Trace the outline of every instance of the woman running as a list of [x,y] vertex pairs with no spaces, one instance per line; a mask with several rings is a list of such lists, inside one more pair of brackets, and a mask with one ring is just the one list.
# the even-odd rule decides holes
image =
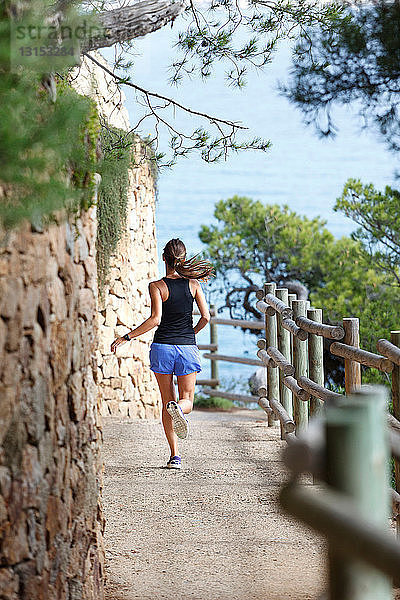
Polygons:
[[[157,327],[150,349],[150,369],[155,373],[162,399],[162,421],[165,433],[170,449],[170,457],[167,463],[168,468],[181,469],[181,458],[178,452],[178,438],[185,439],[188,434],[188,422],[185,416],[192,411],[196,378],[197,373],[201,371],[200,357],[195,335],[206,326],[210,319],[210,313],[199,280],[207,280],[214,270],[209,262],[195,257],[186,260],[186,247],[180,239],[171,239],[164,248],[162,258],[165,263],[166,276],[149,284],[151,303],[151,316],[138,327],[111,343],[112,353],[120,345]],[[192,314],[194,300],[200,310],[200,319],[194,328]],[[173,374],[177,375],[179,400],[176,401],[175,388],[173,380]]]

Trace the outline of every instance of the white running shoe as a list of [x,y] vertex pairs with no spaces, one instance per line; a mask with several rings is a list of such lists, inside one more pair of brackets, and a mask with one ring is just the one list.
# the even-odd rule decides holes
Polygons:
[[170,458],[167,463],[167,468],[172,469],[181,469],[181,457],[176,455]]
[[188,437],[188,422],[184,415],[182,410],[180,406],[174,401],[169,401],[166,407],[167,412],[169,413],[172,419],[173,429],[176,434],[180,439],[184,439]]

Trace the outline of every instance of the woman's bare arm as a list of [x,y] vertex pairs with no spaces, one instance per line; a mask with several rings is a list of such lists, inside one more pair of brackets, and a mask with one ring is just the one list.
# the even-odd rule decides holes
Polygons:
[[200,283],[197,282],[196,289],[196,293],[194,297],[196,303],[199,309],[201,317],[194,328],[195,335],[200,331],[209,323],[210,319],[210,314],[206,300],[202,289]]
[[[160,324],[162,311],[162,302],[161,293],[154,281],[149,284],[149,289],[151,301],[151,316],[136,328],[128,332],[129,339],[133,339],[149,331]],[[115,352],[116,348],[127,341],[123,338],[119,336],[111,345],[111,352]]]

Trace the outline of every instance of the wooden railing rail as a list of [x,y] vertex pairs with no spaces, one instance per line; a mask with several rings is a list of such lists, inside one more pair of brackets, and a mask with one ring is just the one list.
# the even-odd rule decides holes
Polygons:
[[[257,293],[256,307],[263,316],[262,321],[219,318],[215,307],[211,308],[210,343],[200,345],[211,365],[211,378],[196,381],[207,395],[218,396],[242,403],[257,402],[266,414],[269,427],[279,421],[282,440],[287,441],[285,461],[294,478],[308,471],[319,484],[318,489],[310,490],[301,486],[295,479],[283,487],[280,498],[282,506],[292,514],[324,534],[328,539],[331,583],[330,600],[355,600],[362,596],[364,600],[389,600],[391,593],[390,578],[400,573],[400,558],[399,545],[384,529],[388,515],[382,507],[391,501],[393,516],[396,520],[398,537],[400,529],[400,331],[392,331],[390,340],[380,339],[377,343],[377,354],[359,348],[359,319],[346,317],[341,324],[323,323],[322,311],[272,283],[267,283]],[[219,390],[219,362],[237,363],[265,367],[265,385],[260,386],[256,396]],[[217,328],[220,324],[264,333],[257,343],[257,357],[228,356],[219,351]],[[325,388],[324,357],[324,338],[332,341],[330,348],[331,353],[344,359],[346,395]],[[385,412],[382,389],[363,390],[361,365],[382,371],[391,379],[393,414],[387,414],[387,423],[379,411]],[[396,489],[389,491],[387,480],[379,475],[371,476],[376,464],[381,464],[385,453],[394,457]],[[370,451],[379,438],[381,460]],[[360,568],[360,560],[368,562],[373,568]],[[379,480],[379,492],[375,489],[377,476]]]
[[[238,364],[253,365],[260,368],[264,363],[260,360],[250,357],[241,357],[222,354],[218,352],[219,347],[218,342],[218,330],[217,326],[224,325],[259,331],[264,329],[264,321],[233,319],[229,319],[217,317],[217,311],[214,305],[210,305],[210,312],[211,316],[210,323],[210,343],[206,344],[198,344],[198,349],[210,352],[203,354],[203,358],[210,360],[211,368],[211,377],[207,379],[199,378],[196,381],[196,385],[201,386],[204,394],[211,396],[216,396],[230,399],[234,401],[249,403],[257,403],[257,397],[249,394],[236,394],[223,391],[219,389],[220,382],[219,375],[219,362],[228,362]],[[192,315],[200,315],[199,311],[195,310]]]
[[[259,390],[259,405],[267,412],[269,425],[273,425],[273,417],[280,422],[282,439],[288,442],[288,453],[295,453],[304,466],[304,442],[302,456],[299,441],[307,430],[309,417],[316,416],[324,417],[328,409],[333,410],[347,402],[346,396],[326,388],[323,361],[323,338],[335,340],[330,346],[331,353],[345,360],[345,387],[350,407],[350,394],[361,389],[361,365],[378,369],[392,377],[392,389],[393,415],[388,415],[389,433],[389,449],[395,460],[396,499],[400,498],[400,331],[392,331],[390,340],[380,339],[377,343],[378,355],[359,348],[359,321],[355,318],[344,318],[342,326],[322,323],[322,309],[308,308],[304,300],[298,300],[284,288],[276,289],[274,284],[269,283],[257,292],[257,307],[265,316],[265,338],[259,338],[257,355],[266,367],[266,385]],[[321,474],[321,465],[318,472],[316,453],[310,459],[311,451],[308,447],[308,464],[315,467],[307,469],[316,476]],[[397,531],[400,536],[400,511],[396,509]],[[280,386],[276,385],[277,366],[279,368]],[[289,432],[287,423],[294,422],[294,428]],[[283,309],[292,309],[293,318],[287,317],[288,311]],[[276,294],[277,302],[271,298]]]
[[306,331],[326,338],[340,340],[345,336],[345,332],[343,326],[334,326],[321,323],[318,323],[311,319],[302,316],[296,317],[296,325]]
[[[292,473],[292,480],[281,489],[280,502],[285,510],[326,536],[329,548],[328,552],[330,584],[329,596],[330,600],[355,600],[361,597],[365,600],[388,600],[392,598],[392,578],[397,586],[400,581],[400,545],[391,534],[388,527],[389,503],[391,499],[393,515],[399,515],[400,495],[390,488],[386,469],[381,466],[388,462],[388,451],[385,419],[387,400],[386,390],[379,386],[361,390],[358,394],[343,397],[336,405],[327,406],[323,418],[313,422],[308,430],[297,437],[292,434],[287,435],[288,444],[283,456],[287,467]],[[312,490],[298,483],[298,477],[305,472],[311,473],[319,479],[318,490]]]
[[213,353],[209,354],[203,354],[203,358],[209,359],[212,361],[222,361],[234,363],[246,364],[248,365],[263,366],[262,360],[251,359],[253,358],[240,357],[230,356]]

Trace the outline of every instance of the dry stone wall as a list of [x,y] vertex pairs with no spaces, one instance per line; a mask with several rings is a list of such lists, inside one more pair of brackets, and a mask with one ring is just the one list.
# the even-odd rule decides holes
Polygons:
[[100,345],[97,353],[99,392],[103,399],[102,408],[102,415],[115,414],[153,418],[159,416],[159,394],[155,378],[149,368],[149,349],[154,330],[119,347],[114,355],[110,353],[110,346],[115,337],[125,334],[150,316],[150,300],[148,283],[158,277],[157,266],[157,249],[155,233],[155,213],[154,180],[148,166],[144,164],[130,171],[130,183],[128,195],[128,217],[127,230],[119,244],[117,253],[111,262],[110,281],[104,296],[104,301],[99,303],[99,333]]
[[[129,175],[127,231],[119,243],[115,256],[111,259],[109,283],[98,306],[99,346],[97,354],[97,372],[102,414],[149,418],[160,417],[160,397],[156,381],[149,369],[149,348],[155,330],[120,347],[115,354],[111,354],[110,347],[113,340],[138,325],[150,315],[150,298],[148,288],[149,281],[158,278],[155,214],[155,182],[148,163],[140,159],[140,142],[134,150],[139,166],[131,169]],[[126,131],[130,130],[129,116],[125,106],[125,95],[117,87],[113,78],[85,57],[79,68],[71,75],[71,82],[77,91],[94,99],[101,116],[112,125]],[[105,66],[109,66],[102,56],[96,51],[96,59]]]
[[[152,332],[121,347],[114,356],[109,351],[114,338],[133,328],[151,314],[148,281],[157,277],[154,181],[147,163],[130,171],[128,227],[111,265],[110,281],[103,300],[98,299],[96,253],[96,205],[75,221],[53,225],[41,231],[33,230],[27,223],[0,245],[0,600],[103,600],[104,552],[102,537],[105,525],[101,497],[103,465],[101,455],[101,413],[148,417],[159,416],[159,397],[154,378],[148,368],[148,353]],[[80,73],[74,73],[74,86],[79,91],[95,98],[101,115],[115,126],[128,130],[129,122],[122,96],[102,70],[84,64]]]
[[94,206],[74,224],[53,225],[43,231],[32,231],[28,224],[11,234],[7,244],[0,249],[0,587],[1,600],[74,600],[97,600],[103,598],[104,553],[102,543],[104,524],[100,495],[102,482],[101,429],[96,381],[97,322],[96,317],[97,276],[95,257],[96,222]]

